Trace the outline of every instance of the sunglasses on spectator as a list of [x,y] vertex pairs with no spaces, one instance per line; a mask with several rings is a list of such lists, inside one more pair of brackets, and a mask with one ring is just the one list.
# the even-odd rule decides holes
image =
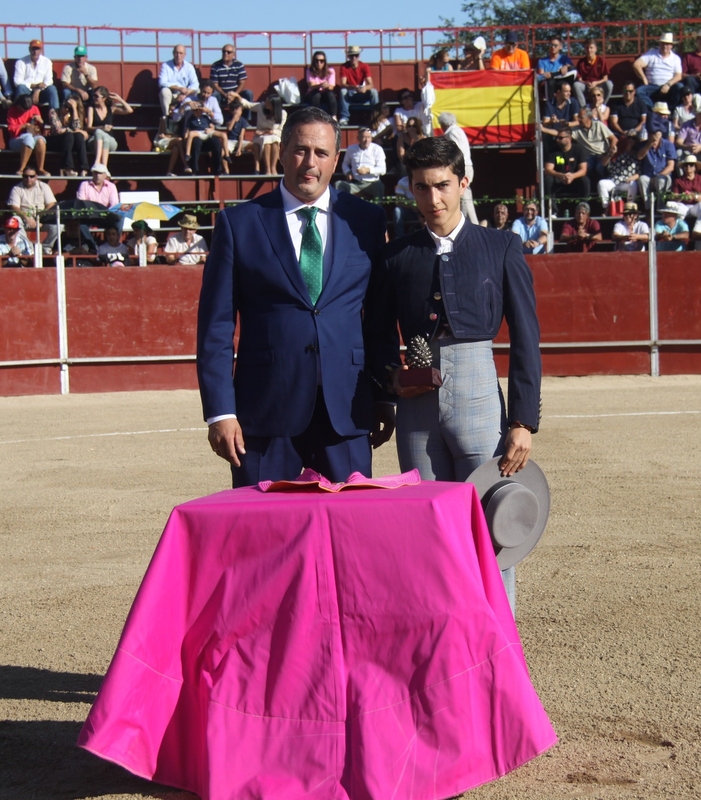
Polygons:
[[359,55],[357,54],[347,54],[347,57],[350,59],[355,58],[359,58]]
[[316,63],[325,63],[325,59],[323,58],[316,58],[312,60]]
[[227,54],[233,54],[236,52],[233,50],[226,50],[226,49],[222,51],[224,52],[222,53]]
[[37,174],[36,173],[28,174],[24,173],[23,177],[28,178],[36,178],[37,176]]
[[623,89],[624,93],[633,93],[636,91],[633,89]]
[[408,99],[412,99],[413,101],[413,96],[410,94],[406,94],[401,96],[401,100]]
[[637,216],[637,212],[633,211],[627,211],[629,212],[624,212],[623,216]]

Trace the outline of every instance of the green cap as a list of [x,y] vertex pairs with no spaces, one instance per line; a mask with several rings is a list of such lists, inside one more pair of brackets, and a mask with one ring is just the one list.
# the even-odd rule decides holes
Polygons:
[[87,56],[87,51],[86,47],[81,45],[82,46],[77,46],[74,51],[74,56]]

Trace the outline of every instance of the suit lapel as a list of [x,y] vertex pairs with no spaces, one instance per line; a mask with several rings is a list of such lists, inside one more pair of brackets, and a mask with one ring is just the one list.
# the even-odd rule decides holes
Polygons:
[[339,211],[342,201],[338,192],[331,188],[331,216],[330,220],[332,235],[332,258],[329,273],[324,275],[324,282],[319,300],[320,303],[326,294],[339,279],[343,272],[347,254],[352,244],[352,235],[348,223]]
[[270,195],[271,205],[261,205],[259,209],[260,216],[263,227],[273,249],[290,281],[303,300],[311,305],[311,301],[308,290],[303,278],[290,236],[280,190],[276,189]]

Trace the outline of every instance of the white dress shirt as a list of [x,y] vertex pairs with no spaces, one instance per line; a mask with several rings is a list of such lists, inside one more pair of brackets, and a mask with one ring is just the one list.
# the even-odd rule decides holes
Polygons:
[[[349,146],[346,151],[343,162],[342,169],[345,175],[351,172],[354,180],[361,182],[379,179],[386,171],[386,162],[383,148],[372,141],[365,150],[361,149],[359,144],[354,144]],[[370,171],[364,175],[357,172],[359,167],[368,167]]]
[[53,68],[52,61],[44,55],[40,55],[35,65],[29,55],[17,60],[15,64],[14,77],[15,86],[23,85],[29,88],[33,85],[43,83],[49,86],[53,84]]
[[465,216],[461,214],[460,219],[457,225],[447,236],[443,237],[436,235],[427,225],[427,229],[436,246],[436,254],[439,255],[453,252],[455,240],[462,229],[466,221]]

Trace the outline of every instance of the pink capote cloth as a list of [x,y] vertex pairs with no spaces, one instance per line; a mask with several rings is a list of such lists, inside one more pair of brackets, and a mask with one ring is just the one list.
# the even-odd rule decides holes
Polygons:
[[391,491],[374,488],[339,491],[262,492],[257,486],[226,491],[181,505],[173,511],[133,605],[107,675],[77,744],[146,778],[194,792],[206,800],[435,800],[452,796],[507,773],[552,746],[557,739],[531,683],[476,491],[471,484],[423,482]]

